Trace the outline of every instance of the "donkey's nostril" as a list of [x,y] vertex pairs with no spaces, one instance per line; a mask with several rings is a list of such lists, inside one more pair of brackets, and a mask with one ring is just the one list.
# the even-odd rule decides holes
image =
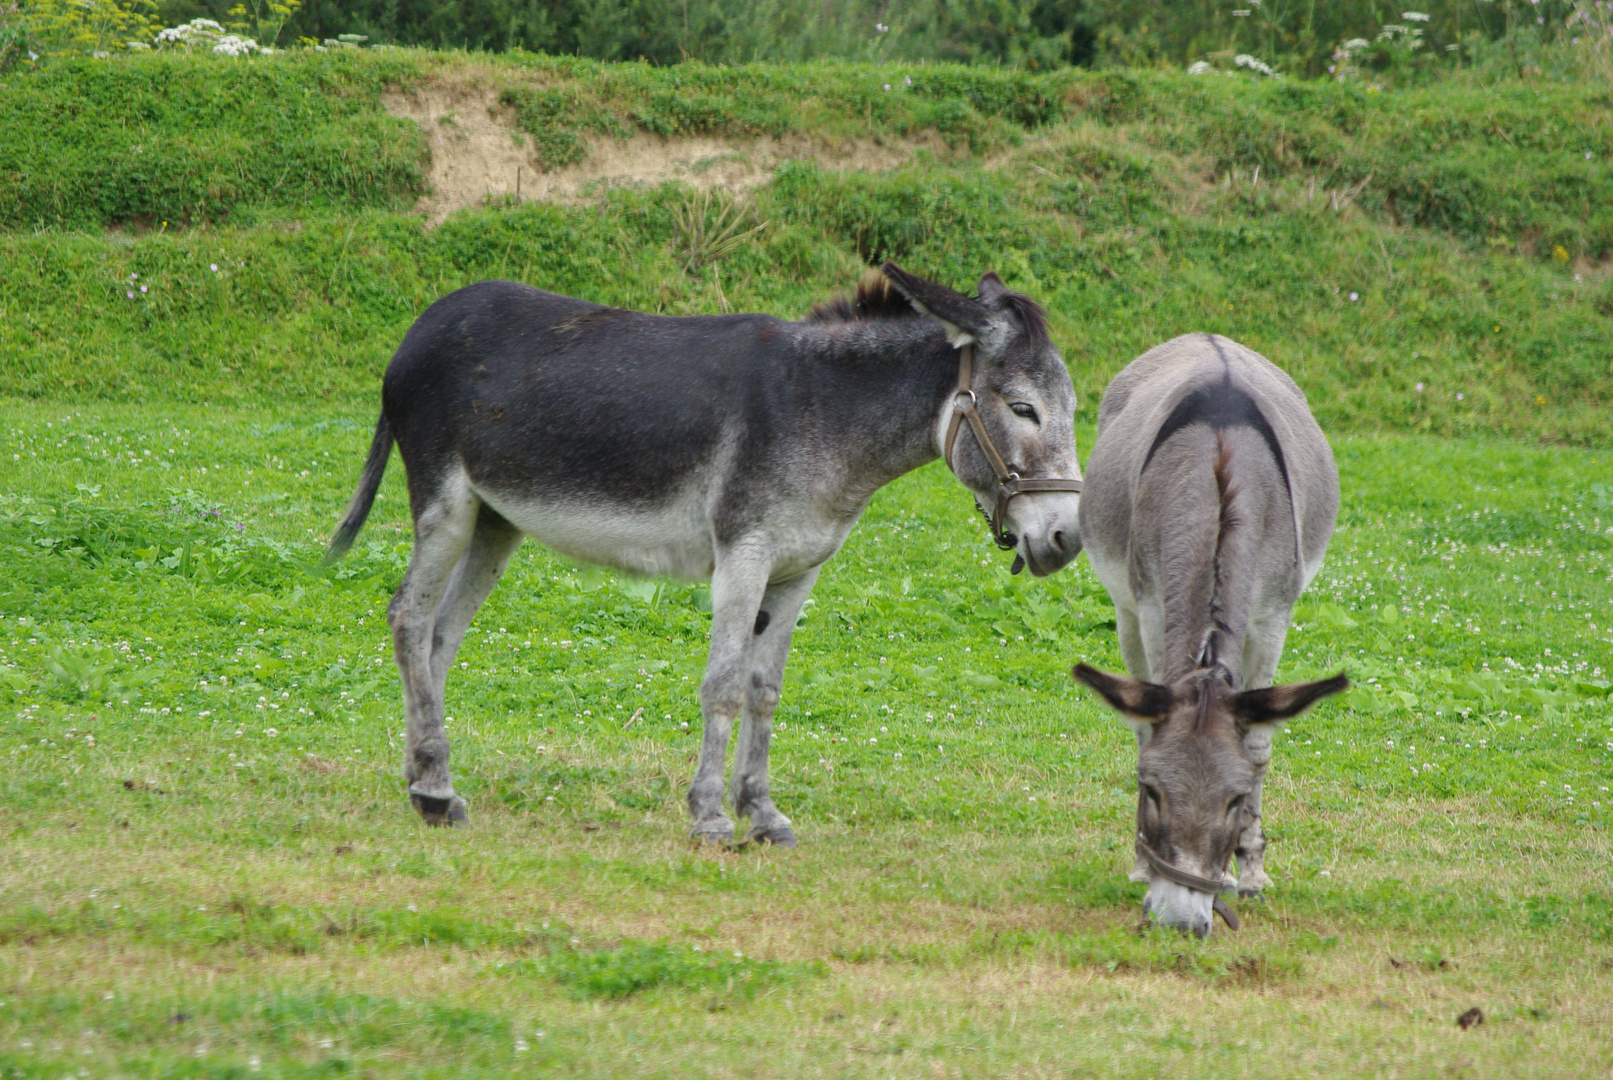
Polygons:
[[1060,553],[1065,553],[1067,549],[1065,535],[1062,530],[1055,530],[1051,536],[1051,543],[1054,549]]

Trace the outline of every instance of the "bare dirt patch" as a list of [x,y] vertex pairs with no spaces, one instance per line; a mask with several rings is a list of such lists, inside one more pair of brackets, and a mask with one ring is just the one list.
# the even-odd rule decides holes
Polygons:
[[851,139],[832,144],[801,135],[739,139],[708,137],[664,137],[642,132],[627,139],[591,136],[587,155],[578,163],[544,172],[528,137],[517,129],[513,111],[499,102],[499,89],[452,84],[388,91],[381,102],[391,114],[417,122],[431,144],[430,189],[417,206],[434,226],[457,210],[510,198],[576,204],[617,186],[653,186],[677,179],[698,189],[721,188],[739,193],[769,181],[779,166],[793,160],[812,160],[824,168],[873,172],[892,170],[906,164],[921,149],[945,158],[953,153],[935,132],[901,140]]

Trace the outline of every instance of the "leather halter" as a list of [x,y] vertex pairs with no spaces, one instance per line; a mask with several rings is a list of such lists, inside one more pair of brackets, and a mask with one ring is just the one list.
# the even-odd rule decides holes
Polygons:
[[1136,848],[1154,872],[1167,880],[1198,892],[1209,893],[1214,899],[1212,905],[1214,913],[1220,916],[1230,929],[1237,930],[1241,926],[1237,914],[1220,894],[1228,890],[1225,882],[1214,880],[1187,872],[1166,861],[1147,844],[1139,833],[1136,842]]
[[972,388],[974,347],[972,342],[960,348],[959,378],[953,401],[953,409],[943,442],[943,459],[956,476],[957,471],[953,465],[953,448],[962,423],[966,420],[995,477],[996,486],[994,511],[988,515],[981,509],[989,524],[994,542],[1004,551],[1017,548],[1018,536],[1005,530],[1007,509],[1012,500],[1023,494],[1050,492],[1080,493],[1083,487],[1080,479],[1052,478],[1022,478],[1010,469],[991,438],[978,409],[978,399]]

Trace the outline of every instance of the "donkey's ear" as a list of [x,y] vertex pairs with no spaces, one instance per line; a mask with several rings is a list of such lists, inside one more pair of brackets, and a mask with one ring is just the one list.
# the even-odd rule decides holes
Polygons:
[[948,340],[956,349],[983,340],[993,328],[994,315],[985,305],[947,287],[907,273],[893,262],[886,262],[880,269],[896,288],[919,311],[937,318],[945,326]]
[[1231,700],[1231,710],[1239,725],[1245,729],[1262,725],[1277,725],[1308,709],[1322,698],[1339,693],[1349,688],[1350,682],[1343,672],[1330,678],[1314,682],[1290,684],[1246,691],[1236,694]]
[[995,271],[987,271],[981,278],[978,285],[977,292],[981,303],[989,306],[999,300],[1010,291]]
[[1129,719],[1140,719],[1151,725],[1165,719],[1173,706],[1174,694],[1170,687],[1111,674],[1082,663],[1074,666],[1071,671],[1072,678],[1093,688],[1116,710]]

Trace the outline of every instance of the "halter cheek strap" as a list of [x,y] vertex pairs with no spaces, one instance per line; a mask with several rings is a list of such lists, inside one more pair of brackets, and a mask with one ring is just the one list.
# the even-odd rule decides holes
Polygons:
[[991,438],[978,408],[978,399],[972,388],[974,345],[970,343],[960,347],[959,377],[953,400],[953,408],[943,441],[943,457],[949,469],[956,473],[953,461],[954,446],[963,422],[967,421],[981,451],[992,471],[996,482],[994,509],[987,517],[993,539],[999,548],[1009,551],[1017,547],[1018,537],[1006,530],[1007,510],[1012,500],[1024,494],[1047,492],[1081,493],[1082,480],[1063,478],[1023,478],[1011,470]]

